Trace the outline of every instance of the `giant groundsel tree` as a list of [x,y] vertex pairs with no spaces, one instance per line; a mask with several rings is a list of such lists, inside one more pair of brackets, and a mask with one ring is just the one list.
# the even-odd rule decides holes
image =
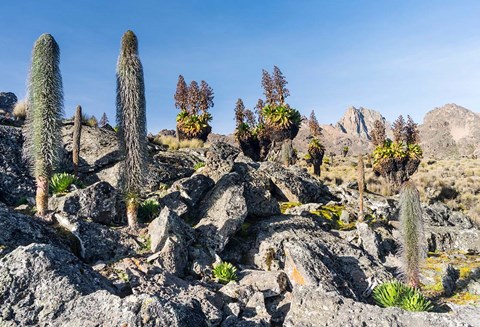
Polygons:
[[59,155],[62,145],[60,128],[63,112],[63,92],[62,79],[59,65],[60,59],[60,48],[51,34],[43,34],[37,40],[34,45],[28,87],[28,107],[26,136],[28,149],[27,153],[31,163],[37,186],[36,197],[37,215],[44,216],[48,208],[49,181],[59,159]]
[[116,100],[117,114],[118,134],[121,151],[124,157],[124,166],[121,172],[120,182],[126,201],[127,215],[128,223],[131,228],[136,228],[138,224],[137,214],[141,189],[144,184],[144,178],[146,171],[147,162],[146,127],[146,105],[144,83],[143,68],[138,53],[138,41],[136,36],[133,32],[129,30],[122,37],[120,53],[117,65],[117,95]]

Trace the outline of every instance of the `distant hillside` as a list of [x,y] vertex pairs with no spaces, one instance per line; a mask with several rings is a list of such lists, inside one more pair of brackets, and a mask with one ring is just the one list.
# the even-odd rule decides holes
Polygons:
[[420,126],[420,130],[423,150],[426,157],[441,158],[456,158],[464,156],[470,157],[475,154],[480,155],[480,115],[470,110],[455,104],[447,104],[442,107],[436,108],[429,112],[425,115],[423,124]]
[[[470,110],[455,104],[447,104],[442,107],[433,109],[425,115],[423,123],[419,125],[421,144],[425,157],[444,159],[450,159],[464,157],[470,157],[474,155],[480,155],[480,115]],[[344,146],[348,146],[351,154],[365,153],[373,151],[370,141],[370,136],[375,120],[380,119],[387,123],[387,136],[392,137],[390,122],[386,121],[380,112],[370,109],[350,107],[346,111],[344,115],[337,124],[323,125],[323,140],[328,152],[341,153]],[[301,152],[306,152],[308,141],[309,132],[307,124],[304,124],[294,142],[295,147]]]

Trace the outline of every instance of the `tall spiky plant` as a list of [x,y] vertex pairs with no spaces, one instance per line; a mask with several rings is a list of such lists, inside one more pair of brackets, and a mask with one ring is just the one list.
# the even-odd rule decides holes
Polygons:
[[357,172],[357,181],[359,193],[359,207],[358,220],[359,222],[363,222],[364,218],[364,202],[365,178],[363,156],[364,155],[360,154],[358,159]]
[[36,199],[37,215],[45,216],[48,206],[48,200],[49,182],[56,164],[58,163],[59,155],[62,145],[60,132],[63,114],[63,94],[62,79],[59,65],[60,57],[60,48],[51,34],[43,34],[37,40],[34,45],[29,79],[28,92],[27,135],[28,156],[32,165],[37,186]]
[[402,245],[403,253],[402,257],[403,265],[402,269],[407,283],[413,287],[419,287],[420,283],[419,271],[421,263],[425,256],[425,237],[423,227],[422,212],[419,193],[413,182],[408,181],[403,184],[400,195],[400,219],[402,238]]
[[146,171],[147,146],[146,143],[146,106],[144,84],[143,68],[138,53],[138,41],[136,36],[133,32],[129,30],[122,37],[120,53],[117,64],[117,95],[116,99],[118,132],[120,149],[124,157],[124,166],[121,172],[121,184],[126,200],[127,217],[129,226],[134,229],[138,227],[138,220],[137,216],[139,204],[140,192],[144,184],[144,178]]
[[78,168],[79,162],[80,144],[81,135],[82,123],[82,108],[79,104],[76,109],[74,121],[73,144],[73,151],[72,155],[73,159],[74,177],[78,177]]

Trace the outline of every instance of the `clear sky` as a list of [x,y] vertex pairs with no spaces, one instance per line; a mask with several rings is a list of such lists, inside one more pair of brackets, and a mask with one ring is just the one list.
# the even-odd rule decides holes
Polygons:
[[478,112],[480,107],[480,1],[387,1],[347,0],[324,1],[316,0],[199,0],[183,1],[125,0],[105,1],[32,0],[12,1],[2,0],[1,4],[2,16],[0,39],[0,91],[11,91],[24,98],[32,45],[42,33],[51,33],[60,45],[66,116],[72,116],[76,104],[81,104],[85,112],[99,116],[105,111],[112,123],[115,119],[115,69],[122,33],[131,28],[139,38],[140,55],[144,68],[146,89],[148,130],[155,133],[164,128],[174,129],[176,111],[173,98],[178,75],[182,73],[187,81],[204,79],[214,88],[216,106],[212,109],[214,133],[230,133],[234,130],[233,110],[239,96],[250,109],[263,94],[260,84],[262,68],[272,70],[274,64],[279,66],[287,78],[291,96],[286,101],[306,115],[314,108],[320,123],[336,123],[348,106],[360,106],[378,110],[391,121],[400,114],[409,114],[420,123],[424,114],[435,107],[453,102]]

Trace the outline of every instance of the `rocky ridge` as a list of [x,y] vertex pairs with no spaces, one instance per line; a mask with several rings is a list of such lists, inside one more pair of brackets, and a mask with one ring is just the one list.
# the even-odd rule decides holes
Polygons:
[[[0,190],[10,189],[10,197],[1,198],[0,216],[0,326],[160,326],[319,326],[345,326],[393,324],[397,326],[473,326],[479,313],[476,307],[449,305],[449,313],[412,313],[397,309],[382,309],[372,304],[371,291],[376,284],[389,280],[396,274],[399,235],[395,227],[398,206],[396,198],[386,198],[367,192],[365,202],[368,214],[376,219],[376,223],[349,225],[356,217],[358,192],[354,189],[328,187],[298,167],[286,168],[274,162],[254,162],[242,156],[236,148],[226,143],[216,143],[206,150],[188,150],[169,152],[150,143],[150,168],[144,198],[157,199],[161,206],[159,215],[136,236],[123,227],[122,200],[118,195],[116,173],[122,163],[117,148],[115,133],[111,130],[85,127],[82,139],[80,173],[88,187],[50,199],[54,224],[50,225],[30,215],[28,204],[15,208],[21,198],[32,196],[32,180],[26,169],[23,178],[0,179]],[[468,254],[480,253],[480,232],[463,213],[453,212],[447,207],[434,203],[424,207],[429,250],[461,250]],[[0,171],[22,176],[15,156],[21,154],[21,135],[17,127],[1,127],[6,129],[0,146],[11,150],[1,163]],[[221,260],[232,262],[239,270],[239,280],[226,285],[218,284],[212,277],[212,265]],[[71,152],[71,125],[64,126],[64,169],[68,171]],[[205,161],[205,168],[195,171],[192,166],[199,161]],[[281,210],[282,201],[288,201],[290,208]]]

